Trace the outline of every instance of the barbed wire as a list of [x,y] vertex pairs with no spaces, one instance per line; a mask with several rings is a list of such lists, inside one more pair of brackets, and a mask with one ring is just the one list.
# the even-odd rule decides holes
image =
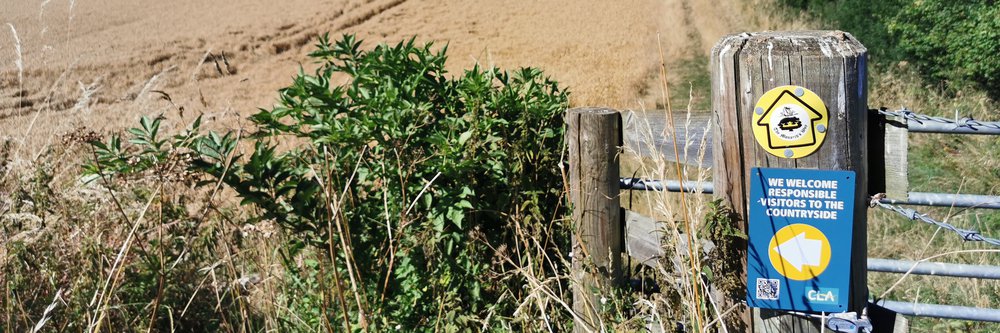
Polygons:
[[879,197],[877,196],[871,200],[870,207],[878,206],[895,212],[911,220],[925,222],[956,233],[966,241],[975,241],[982,242],[996,246],[1000,246],[1000,240],[983,236],[982,234],[975,230],[959,228],[948,223],[938,221],[931,218],[926,214],[921,214],[915,210],[881,202]]
[[881,115],[892,116],[897,117],[922,124],[926,121],[947,124],[955,125],[955,128],[967,128],[978,131],[981,128],[987,128],[1000,130],[1000,122],[980,122],[971,117],[966,117],[951,119],[940,117],[930,116],[913,112],[905,107],[899,110],[891,111],[883,107],[878,110]]

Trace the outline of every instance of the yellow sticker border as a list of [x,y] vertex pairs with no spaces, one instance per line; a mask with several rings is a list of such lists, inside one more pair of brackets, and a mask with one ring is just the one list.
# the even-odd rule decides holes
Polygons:
[[[802,86],[786,85],[774,88],[766,92],[759,98],[752,111],[752,117],[751,126],[753,130],[755,140],[761,148],[770,154],[780,158],[798,159],[809,156],[819,150],[823,143],[829,130],[829,113],[825,104],[816,93]],[[777,103],[785,98],[789,98],[808,110],[817,112],[821,117],[814,120],[810,119],[811,125],[809,129],[812,139],[810,144],[804,145],[788,145],[772,148],[772,137],[770,125],[759,123],[772,112]]]

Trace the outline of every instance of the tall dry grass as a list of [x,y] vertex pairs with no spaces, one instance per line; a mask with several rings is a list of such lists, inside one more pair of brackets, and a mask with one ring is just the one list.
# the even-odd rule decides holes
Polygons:
[[[92,151],[80,141],[94,138],[70,136],[46,152],[34,169],[16,169],[0,183],[0,221],[3,226],[0,282],[4,287],[2,326],[5,331],[16,332],[37,328],[47,331],[116,331],[124,329],[142,331],[339,331],[343,321],[323,314],[337,312],[330,308],[357,294],[347,276],[330,281],[331,256],[325,249],[290,249],[296,238],[268,221],[256,220],[254,211],[243,211],[224,189],[193,190],[191,180],[156,173],[84,183],[78,178],[79,165],[92,158]],[[527,252],[519,253],[497,247],[496,257],[513,269],[504,273],[527,281],[525,294],[509,294],[519,305],[514,313],[493,313],[500,327],[533,327],[539,331],[563,331],[569,328],[566,319],[575,316],[570,308],[569,275],[545,271],[547,261],[558,267],[570,267],[568,255],[545,251],[538,226],[511,219],[519,231],[518,237]],[[643,295],[624,290],[607,295],[601,331],[633,331],[652,325],[669,329],[680,323],[687,325],[689,311],[704,311],[705,322],[712,320],[709,311],[699,310],[702,305],[678,309],[674,300],[661,294]],[[677,289],[665,294],[688,295],[692,288],[710,288],[675,268],[675,263],[665,259],[652,275],[662,284],[687,275],[686,284],[668,284]],[[675,202],[649,203],[649,207],[669,216],[678,211]],[[691,216],[700,216],[701,204],[691,203]],[[683,240],[676,224],[669,233]],[[679,254],[675,260],[687,261],[686,256]],[[339,283],[349,290],[335,291]],[[676,241],[669,246],[683,247]]]
[[[0,263],[2,287],[0,329],[5,332],[72,331],[158,331],[163,327],[182,330],[202,328],[235,331],[256,323],[243,305],[252,289],[261,282],[253,273],[256,266],[273,267],[280,252],[272,252],[277,232],[266,223],[240,225],[247,217],[231,201],[232,196],[210,194],[194,190],[183,180],[166,180],[167,174],[151,175],[84,184],[79,177],[81,165],[94,157],[92,149],[86,142],[107,136],[52,118],[53,101],[75,97],[72,111],[89,113],[94,93],[101,88],[100,78],[88,84],[79,81],[79,96],[64,96],[61,88],[74,71],[73,60],[57,77],[31,76],[19,33],[13,23],[6,23],[12,35],[16,81],[12,88],[19,100],[4,108],[30,110],[30,121],[19,127],[22,131],[0,135]],[[32,87],[46,87],[41,103],[25,104],[25,84],[32,80]],[[43,1],[39,8],[40,36],[46,39],[49,28],[42,19],[49,1]],[[47,65],[47,50],[60,43],[50,39],[34,64]],[[137,102],[135,111],[146,114],[161,111],[153,104]],[[75,1],[69,1],[67,31],[72,31]],[[243,258],[241,254],[254,251],[270,254]],[[57,133],[39,138],[37,126],[45,126],[45,133]],[[243,239],[254,239],[256,248],[243,245]],[[143,90],[150,90],[153,77]]]

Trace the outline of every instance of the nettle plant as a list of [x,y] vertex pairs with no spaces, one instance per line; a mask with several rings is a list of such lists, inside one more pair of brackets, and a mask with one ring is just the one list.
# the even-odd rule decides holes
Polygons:
[[[476,329],[511,316],[524,293],[522,275],[511,273],[530,252],[533,264],[555,277],[560,259],[543,259],[568,247],[568,227],[561,223],[563,180],[559,167],[563,141],[562,111],[567,107],[567,93],[537,69],[525,68],[509,73],[498,69],[474,67],[455,77],[445,72],[446,48],[435,51],[432,44],[417,45],[414,40],[362,50],[362,42],[347,34],[333,44],[324,36],[311,56],[321,64],[314,74],[300,73],[289,87],[280,90],[279,105],[251,116],[258,131],[240,140],[236,134],[198,134],[197,127],[167,140],[157,139],[158,120],[143,119],[142,128],[130,130],[132,149],[122,148],[119,137],[107,143],[95,142],[97,161],[84,170],[93,175],[133,173],[169,160],[166,150],[190,152],[188,169],[207,176],[207,183],[220,180],[242,198],[242,204],[257,206],[261,219],[270,219],[292,231],[306,245],[337,254],[330,258],[341,277],[358,278],[356,292],[345,286],[346,294],[333,309],[348,310],[354,324],[410,330],[424,328]],[[238,154],[240,141],[253,143],[248,156]],[[330,314],[331,321],[344,314]]]

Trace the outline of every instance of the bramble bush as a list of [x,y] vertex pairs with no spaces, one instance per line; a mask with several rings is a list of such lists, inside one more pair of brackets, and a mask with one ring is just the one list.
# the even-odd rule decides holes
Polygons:
[[[213,186],[218,181],[235,191],[244,205],[256,207],[256,220],[271,220],[295,233],[300,241],[289,248],[321,250],[336,269],[322,277],[335,286],[327,320],[357,329],[388,330],[479,330],[510,319],[524,293],[525,275],[513,272],[527,265],[543,279],[564,273],[565,261],[557,254],[568,247],[568,227],[561,222],[563,180],[559,166],[563,142],[562,112],[567,106],[567,93],[538,69],[524,68],[512,72],[475,67],[455,77],[445,70],[446,48],[435,51],[432,44],[419,45],[413,40],[366,50],[352,35],[331,43],[325,35],[310,56],[320,63],[313,75],[301,71],[290,86],[280,90],[279,105],[251,116],[257,131],[248,135],[200,133],[197,121],[189,131],[165,139],[158,131],[160,120],[145,118],[126,141],[114,136],[109,142],[94,142],[96,161],[84,168],[91,178],[127,175],[155,168],[171,170],[180,164]],[[505,329],[519,327],[508,322]]]

